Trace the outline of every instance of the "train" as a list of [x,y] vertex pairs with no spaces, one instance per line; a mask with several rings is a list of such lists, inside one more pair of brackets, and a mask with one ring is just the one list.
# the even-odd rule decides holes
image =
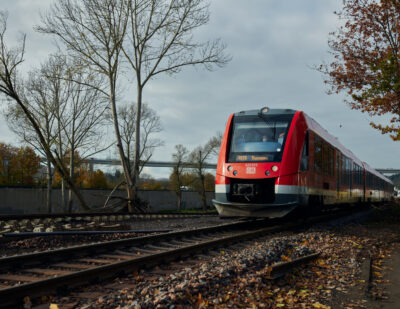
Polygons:
[[311,211],[315,211],[343,206],[383,202],[388,201],[393,197],[394,187],[390,180],[359,159],[333,136],[312,118],[302,111],[289,109],[273,109],[264,107],[258,110],[241,111],[230,115],[222,140],[217,165],[215,183],[215,197],[212,201],[220,216],[267,217],[272,218],[283,217],[297,209]]

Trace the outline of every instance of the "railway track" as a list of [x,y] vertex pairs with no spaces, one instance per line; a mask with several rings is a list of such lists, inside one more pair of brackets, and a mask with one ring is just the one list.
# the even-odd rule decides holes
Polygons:
[[[283,223],[277,219],[272,226],[266,226],[266,220],[246,221],[230,223],[209,227],[126,239],[73,247],[16,256],[0,258],[0,308],[6,308],[21,305],[24,296],[37,297],[83,285],[95,280],[102,280],[120,274],[147,268],[183,257],[203,252],[212,249],[233,244],[277,232],[303,226],[324,220],[332,219],[332,215],[322,216],[305,221]],[[285,265],[279,269],[285,269]]]
[[88,245],[9,257],[0,259],[0,308],[21,304],[24,296],[36,297],[87,283],[94,280],[109,278],[118,274],[146,268],[173,260],[177,258],[208,250],[220,246],[224,246],[262,235],[282,229],[282,227],[261,227],[266,220],[253,221],[250,225],[248,221],[225,224],[206,228],[194,229],[187,231],[174,232]]
[[63,231],[86,230],[125,230],[130,229],[129,223],[136,222],[143,222],[157,220],[168,220],[191,219],[200,217],[204,217],[208,218],[217,217],[217,214],[203,214],[159,213],[77,213],[75,214],[56,214],[4,215],[0,215],[0,236],[5,233],[20,232],[42,232]]

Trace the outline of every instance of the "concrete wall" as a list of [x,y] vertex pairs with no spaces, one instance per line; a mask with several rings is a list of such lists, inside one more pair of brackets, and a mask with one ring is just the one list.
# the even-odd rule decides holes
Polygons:
[[[21,213],[46,213],[46,188],[24,188],[0,187],[0,214]],[[143,199],[149,202],[152,211],[176,209],[177,201],[176,195],[170,191],[139,191],[139,196]],[[111,190],[104,189],[86,189],[81,191],[88,204],[92,207],[101,207],[106,199]],[[199,196],[196,192],[188,191],[184,191],[182,196],[183,202],[182,207],[188,209],[197,208],[201,208],[201,200]],[[53,189],[52,196],[53,208],[53,212],[63,212],[61,205],[61,189]],[[212,207],[211,199],[214,199],[214,192],[207,192],[207,203],[209,207]],[[126,196],[125,191],[122,190],[117,192],[113,195]],[[74,211],[79,211],[78,203],[74,201]]]

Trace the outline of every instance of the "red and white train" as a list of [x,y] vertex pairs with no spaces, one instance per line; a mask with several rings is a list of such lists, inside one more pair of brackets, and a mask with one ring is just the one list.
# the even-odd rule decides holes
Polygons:
[[221,145],[216,174],[215,198],[212,202],[221,216],[282,217],[297,207],[318,208],[332,206],[384,201],[389,200],[393,194],[393,183],[388,179],[360,160],[324,129],[313,119],[303,112],[289,109],[270,109],[266,107],[259,110],[242,111],[231,115],[228,120]]

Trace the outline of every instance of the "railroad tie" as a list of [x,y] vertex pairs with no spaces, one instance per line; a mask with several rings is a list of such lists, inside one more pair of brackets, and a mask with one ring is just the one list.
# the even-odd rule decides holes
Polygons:
[[41,275],[47,275],[54,276],[70,274],[72,271],[63,270],[53,269],[44,269],[34,268],[32,269],[25,269],[22,271],[26,272],[33,273]]
[[90,268],[93,266],[87,264],[83,264],[71,263],[73,264],[67,263],[56,263],[58,264],[53,264],[54,268],[55,267],[67,268],[74,269],[82,270]]
[[40,278],[31,276],[19,275],[6,274],[2,274],[1,276],[0,274],[0,280],[6,281],[23,282],[34,282],[40,280]]

